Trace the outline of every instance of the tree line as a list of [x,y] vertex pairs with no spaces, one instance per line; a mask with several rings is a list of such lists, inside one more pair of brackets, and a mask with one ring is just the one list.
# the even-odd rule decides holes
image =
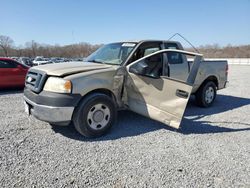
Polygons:
[[[75,44],[60,46],[61,45],[56,45],[40,44],[33,40],[25,43],[24,47],[16,47],[13,40],[8,36],[0,35],[0,56],[13,57],[13,56],[18,57],[34,57],[38,56],[51,57],[79,58],[86,57],[97,49],[101,46],[101,44],[95,45],[83,42]],[[224,47],[220,47],[218,44],[201,46],[197,48],[199,52],[203,54],[207,58],[250,58],[250,45],[233,46],[229,45]],[[188,51],[194,51],[194,49],[189,48]]]
[[[228,45],[224,47],[221,47],[217,44],[213,44],[215,45],[207,45],[198,47],[197,49],[200,53],[204,55],[205,58],[250,58],[250,45],[244,45],[236,46]],[[188,49],[186,50],[195,52],[195,50],[193,49]]]
[[93,52],[101,46],[102,45],[94,45],[87,43],[83,42],[75,44],[65,45],[64,46],[56,45],[40,44],[33,40],[25,43],[24,47],[18,47],[14,46],[14,42],[10,37],[6,36],[0,35],[0,56],[11,57],[34,57],[38,56],[51,57],[55,57],[76,58],[82,58],[87,56]]

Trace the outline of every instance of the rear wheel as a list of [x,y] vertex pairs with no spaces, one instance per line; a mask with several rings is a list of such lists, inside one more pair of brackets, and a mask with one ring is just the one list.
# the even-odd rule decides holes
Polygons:
[[116,116],[116,112],[115,105],[112,99],[108,96],[104,94],[99,93],[95,93],[88,96],[84,99],[80,103],[76,109],[73,116],[73,122],[76,129],[79,133],[87,137],[98,137],[104,135],[111,127],[115,122]]
[[200,87],[196,94],[196,102],[198,106],[204,107],[208,107],[212,105],[216,97],[216,86],[214,82],[210,81],[207,82]]

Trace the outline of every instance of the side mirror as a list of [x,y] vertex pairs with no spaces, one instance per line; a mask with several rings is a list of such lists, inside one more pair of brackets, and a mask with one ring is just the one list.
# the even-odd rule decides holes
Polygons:
[[143,59],[142,61],[140,61],[137,63],[133,65],[129,68],[129,72],[140,75],[145,75],[147,71],[148,66]]

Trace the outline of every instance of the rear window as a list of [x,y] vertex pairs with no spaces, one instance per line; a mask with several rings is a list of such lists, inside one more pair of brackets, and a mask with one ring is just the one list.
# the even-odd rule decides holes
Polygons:
[[177,44],[175,43],[166,43],[164,44],[166,49],[179,49]]

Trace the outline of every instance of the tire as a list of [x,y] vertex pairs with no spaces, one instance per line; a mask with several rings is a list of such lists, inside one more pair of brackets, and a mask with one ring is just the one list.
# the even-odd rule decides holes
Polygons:
[[108,96],[104,94],[98,93],[94,93],[87,96],[80,103],[75,110],[74,114],[73,115],[73,123],[77,131],[84,136],[89,138],[98,137],[99,137],[105,134],[112,126],[115,123],[116,119],[116,107],[112,99]]
[[216,91],[216,86],[214,82],[210,81],[209,81],[207,82],[206,82],[200,87],[196,93],[196,102],[198,106],[203,107],[208,107],[212,105],[215,99],[217,94]]

